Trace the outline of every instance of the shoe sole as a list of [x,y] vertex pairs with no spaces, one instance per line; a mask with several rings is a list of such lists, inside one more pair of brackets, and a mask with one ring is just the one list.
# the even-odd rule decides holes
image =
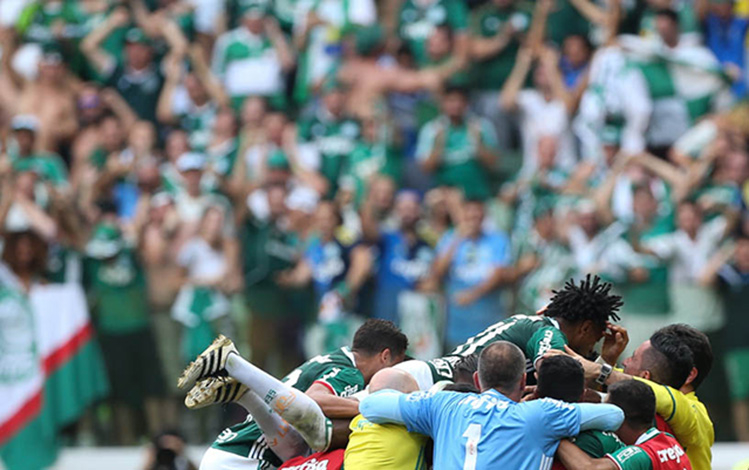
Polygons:
[[[178,380],[178,388],[183,389],[194,386],[199,380],[211,375],[211,371],[219,367],[227,358],[222,356],[223,348],[227,346],[231,346],[230,350],[237,351],[231,340],[220,334],[207,349],[185,368]],[[218,357],[213,353],[218,351]]]

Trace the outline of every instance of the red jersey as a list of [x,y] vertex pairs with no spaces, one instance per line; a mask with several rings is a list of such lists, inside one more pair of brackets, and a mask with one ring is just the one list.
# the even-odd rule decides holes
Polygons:
[[651,428],[639,438],[635,446],[628,446],[612,454],[606,454],[621,470],[692,470],[689,460],[683,448],[673,436],[659,431],[655,428]]

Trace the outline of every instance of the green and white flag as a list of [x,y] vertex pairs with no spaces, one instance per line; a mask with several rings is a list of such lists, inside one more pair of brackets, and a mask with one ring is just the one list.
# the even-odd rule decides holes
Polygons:
[[108,394],[108,385],[99,350],[93,339],[93,331],[83,290],[78,284],[35,285],[28,295],[15,284],[11,275],[2,277],[5,282],[0,289],[0,394],[3,398],[0,404],[0,457],[9,470],[31,470],[44,468],[52,464],[56,456],[56,437],[59,430],[77,420],[90,405]]
[[619,38],[619,43],[623,48],[629,66],[639,71],[644,79],[652,104],[652,113],[647,133],[647,142],[652,145],[670,145],[696,122],[700,117],[730,104],[730,80],[715,56],[710,50],[701,45],[681,44],[674,48],[668,48],[659,42],[640,38],[635,36],[624,35]]

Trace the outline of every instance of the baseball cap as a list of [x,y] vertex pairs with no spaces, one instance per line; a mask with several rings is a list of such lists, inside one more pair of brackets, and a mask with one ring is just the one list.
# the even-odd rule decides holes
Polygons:
[[125,37],[125,41],[128,43],[135,43],[147,45],[151,46],[152,42],[142,29],[136,27],[128,30]]
[[40,62],[45,64],[52,65],[62,64],[64,59],[62,51],[58,44],[52,43],[46,43],[41,46],[42,52]]
[[193,152],[187,152],[178,157],[176,163],[176,167],[178,171],[183,172],[194,170],[198,170],[202,171],[204,169],[206,161],[205,157],[201,154]]
[[621,143],[622,127],[608,124],[603,127],[601,134],[601,140],[604,145],[612,145],[617,146]]
[[245,1],[240,3],[239,8],[239,12],[241,17],[247,16],[256,18],[260,17],[264,17],[268,12],[268,5],[263,1]]
[[27,130],[33,132],[37,132],[39,127],[39,122],[36,116],[28,114],[14,116],[11,121],[11,129],[14,131]]
[[266,164],[269,169],[286,170],[290,170],[290,165],[288,159],[284,153],[280,150],[276,150],[268,156]]

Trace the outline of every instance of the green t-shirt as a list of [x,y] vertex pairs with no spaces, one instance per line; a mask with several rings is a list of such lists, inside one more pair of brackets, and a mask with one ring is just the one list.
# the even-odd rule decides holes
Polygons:
[[47,181],[58,187],[68,184],[68,173],[65,165],[62,159],[56,154],[42,152],[23,157],[19,156],[17,153],[11,152],[9,156],[14,171],[35,171],[43,181]]
[[212,127],[214,123],[218,109],[218,107],[215,102],[210,102],[201,107],[192,106],[180,111],[179,117],[180,127],[189,134],[189,140],[191,149],[196,152],[204,152],[209,144],[211,140],[213,133]]
[[355,206],[359,206],[366,195],[369,182],[374,175],[381,174],[389,176],[397,182],[400,176],[400,164],[393,149],[385,143],[371,143],[360,141],[351,153],[341,174],[339,186],[351,189],[354,193]]
[[444,357],[428,361],[435,382],[443,380],[453,380],[453,371],[455,363],[463,357],[478,354],[488,345],[497,341],[508,341],[519,347],[525,354],[527,365],[527,371],[531,372],[535,370],[535,362],[551,349],[564,350],[564,346],[568,343],[567,337],[561,331],[556,320],[542,315],[522,315],[518,314],[496,323],[486,329],[459,346],[448,355]]
[[127,69],[122,65],[116,65],[109,73],[105,75],[104,84],[115,89],[141,119],[156,123],[156,107],[164,82],[164,78],[155,61],[148,68],[137,72]]
[[[622,314],[649,315],[667,315],[670,311],[670,304],[668,284],[668,264],[651,257],[647,257],[647,261],[644,267],[648,270],[649,275],[647,280],[642,283],[625,282],[619,285],[626,302],[622,308]],[[672,232],[674,228],[672,213],[661,215],[646,231],[640,233],[640,241],[644,242],[651,238]],[[621,236],[627,238],[632,236],[629,230]]]
[[467,29],[467,9],[464,2],[460,0],[434,0],[427,5],[422,5],[413,0],[406,0],[400,9],[398,32],[401,38],[410,49],[415,59],[417,65],[422,66],[428,62],[428,57],[426,44],[429,37],[437,26],[449,25],[455,34],[463,32]]
[[148,310],[146,281],[144,271],[132,249],[124,249],[113,258],[105,260],[86,258],[84,266],[84,283],[91,299],[97,316],[97,324],[100,331],[112,334],[123,334],[133,332],[145,328],[148,324]]
[[[679,2],[674,4],[679,20],[679,28],[681,33],[700,33],[700,25],[694,9],[691,5]],[[640,28],[639,35],[646,37],[659,37],[655,25],[655,19],[658,11],[651,8],[646,8],[641,17],[640,22]]]
[[[434,146],[440,130],[445,130],[444,151],[441,157],[441,164],[435,174],[436,184],[456,187],[473,196],[488,198],[490,194],[489,181],[486,170],[477,159],[478,143],[470,131],[470,126],[474,125],[474,121],[465,121],[461,124],[455,126],[445,118],[441,117],[426,124],[419,133],[416,151],[416,158],[421,161],[427,160]],[[496,148],[497,142],[492,126],[484,118],[477,121],[480,131],[480,137],[485,147]]]
[[569,36],[578,34],[587,37],[590,30],[590,24],[587,20],[572,4],[569,0],[555,0],[547,22],[547,38],[556,45],[561,46],[565,38]]
[[300,255],[300,245],[296,235],[280,228],[277,224],[249,218],[244,224],[240,232],[240,243],[242,255],[245,285],[245,292],[248,303],[254,314],[269,317],[296,315],[297,313],[288,307],[290,299],[289,291],[280,287],[274,280],[274,276],[284,270],[291,269],[296,263]]
[[312,143],[316,146],[321,158],[320,171],[330,184],[328,196],[333,196],[336,192],[340,176],[347,165],[347,159],[356,146],[361,132],[360,124],[356,120],[346,117],[336,119],[322,112],[311,119],[301,122],[299,128],[299,137],[303,142]]
[[[487,90],[500,90],[513,69],[520,43],[515,36],[499,54],[474,63],[471,72],[472,82],[476,88]],[[494,37],[510,24],[519,32],[526,32],[530,25],[530,13],[512,7],[505,9],[501,9],[490,3],[473,13],[472,28],[473,34],[479,37],[486,38]]]
[[52,243],[49,248],[47,260],[47,264],[44,277],[51,283],[61,283],[80,282],[81,280],[83,266],[81,254],[75,250],[56,243]]
[[[284,383],[302,391],[306,391],[315,383],[321,383],[339,397],[349,397],[364,389],[366,384],[360,371],[356,368],[353,355],[349,348],[344,347],[325,355],[315,357],[309,360],[294,370],[283,379]],[[252,456],[262,461],[260,468],[264,468],[268,463],[275,466],[281,465],[282,461],[269,449],[257,424],[248,416],[246,421],[226,429],[218,437],[212,445],[213,448],[228,452],[244,457]]]

